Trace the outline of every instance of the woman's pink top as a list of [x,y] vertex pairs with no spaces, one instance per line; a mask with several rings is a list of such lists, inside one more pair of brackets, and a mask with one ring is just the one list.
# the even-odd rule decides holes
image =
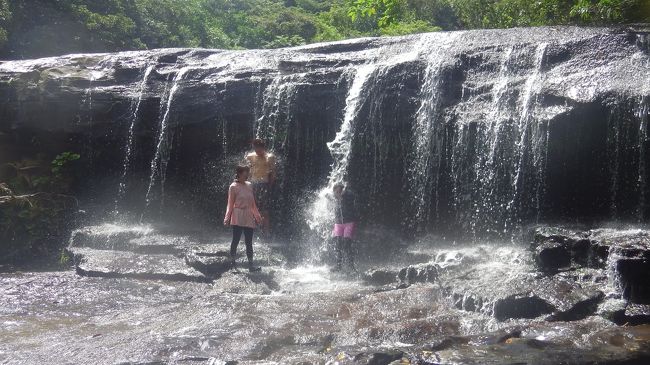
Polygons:
[[230,185],[229,189],[227,209],[224,220],[227,223],[234,226],[239,226],[252,228],[256,228],[256,221],[261,222],[261,217],[256,204],[251,183],[247,181],[246,183],[234,182]]

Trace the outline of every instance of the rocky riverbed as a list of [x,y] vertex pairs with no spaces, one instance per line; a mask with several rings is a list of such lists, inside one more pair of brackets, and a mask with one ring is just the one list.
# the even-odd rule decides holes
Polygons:
[[322,264],[299,265],[292,244],[257,244],[258,261],[264,268],[263,273],[236,272],[224,264],[224,239],[194,233],[178,234],[146,227],[98,226],[77,231],[70,242],[76,270],[49,272],[17,272],[0,274],[0,359],[4,363],[144,364],[161,363],[198,364],[268,364],[272,363],[337,364],[646,364],[650,359],[650,334],[647,283],[641,278],[647,273],[648,231],[607,229],[580,231],[547,227],[534,229],[522,242],[491,244],[436,244],[433,239],[411,244],[401,254],[378,260],[360,252],[359,273],[335,274]]

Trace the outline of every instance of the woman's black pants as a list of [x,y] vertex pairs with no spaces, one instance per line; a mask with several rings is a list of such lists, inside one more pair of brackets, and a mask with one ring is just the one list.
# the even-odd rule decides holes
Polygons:
[[244,234],[245,238],[246,250],[246,254],[249,262],[252,262],[253,258],[253,248],[252,244],[253,232],[253,228],[238,226],[232,226],[233,236],[231,244],[230,255],[234,259],[236,255],[238,245],[240,241],[242,233]]

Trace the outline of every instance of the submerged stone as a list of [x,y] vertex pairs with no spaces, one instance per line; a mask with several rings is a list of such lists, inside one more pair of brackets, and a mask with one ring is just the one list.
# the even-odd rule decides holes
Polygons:
[[398,273],[398,277],[401,283],[406,284],[424,283],[429,282],[434,282],[437,278],[438,274],[438,270],[435,264],[424,263],[424,264],[411,265],[411,266],[404,268]]
[[233,269],[229,252],[225,251],[219,252],[202,252],[201,250],[191,249],[185,255],[185,260],[186,264],[207,275],[218,276],[229,270]]
[[97,249],[123,250],[131,248],[131,241],[139,238],[143,238],[154,231],[149,226],[125,226],[110,224],[103,224],[105,225],[90,226],[75,230],[71,233],[70,247],[85,247]]

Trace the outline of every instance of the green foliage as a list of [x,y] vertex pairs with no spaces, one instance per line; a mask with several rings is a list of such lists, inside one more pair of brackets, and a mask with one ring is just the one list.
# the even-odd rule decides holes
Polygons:
[[650,1],[646,0],[338,0],[39,0],[0,0],[0,58],[29,58],[77,52],[113,51],[170,47],[197,47],[234,49],[283,47],[315,42],[363,36],[398,35],[443,30],[570,24],[599,25],[650,21]]
[[630,0],[580,0],[570,9],[570,15],[583,23],[590,24],[601,24],[618,23],[623,22],[627,19],[634,19],[634,10],[639,10],[640,5],[638,1]]
[[6,164],[2,170],[1,178],[10,183],[0,183],[0,262],[20,261],[33,256],[40,256],[55,253],[65,241],[68,231],[67,221],[77,204],[76,199],[68,193],[74,178],[79,172],[73,161],[80,160],[80,155],[72,152],[63,152],[48,163],[43,162],[43,157],[39,156],[35,159],[26,159]]
[[404,22],[398,22],[385,26],[381,28],[381,35],[392,36],[407,35],[409,34],[431,32],[438,31],[442,28],[431,25],[425,21],[421,20],[414,20],[416,21]]
[[71,262],[72,262],[72,258],[66,249],[62,248],[60,252],[58,263],[61,267],[65,267],[70,266]]
[[71,162],[80,159],[80,155],[75,153],[69,152],[63,152],[55,157],[55,159],[51,162],[52,168],[51,170],[53,175],[56,177],[61,177],[67,165]]
[[398,22],[401,14],[404,10],[406,3],[402,0],[349,0],[349,8],[348,13],[353,21],[360,17],[377,18],[377,25],[382,28]]

